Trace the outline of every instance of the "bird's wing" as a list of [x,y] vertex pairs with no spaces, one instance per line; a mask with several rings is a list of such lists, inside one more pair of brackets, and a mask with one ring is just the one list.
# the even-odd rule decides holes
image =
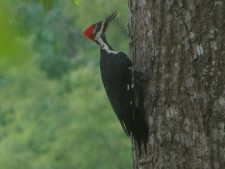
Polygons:
[[133,117],[134,97],[134,86],[132,78],[132,63],[128,57],[127,56],[127,55],[121,52],[122,53],[112,56],[111,65],[110,63],[111,71],[113,79],[108,79],[107,84],[103,81],[105,89],[111,104],[116,114],[120,121],[122,126],[127,134],[130,135],[132,118]]

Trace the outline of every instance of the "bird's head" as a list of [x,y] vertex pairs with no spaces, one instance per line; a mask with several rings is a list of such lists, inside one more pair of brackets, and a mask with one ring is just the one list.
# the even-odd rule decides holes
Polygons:
[[104,37],[105,32],[110,22],[114,19],[117,14],[116,10],[115,12],[114,12],[108,17],[103,21],[98,22],[93,24],[88,27],[83,31],[83,35],[89,39],[94,41],[96,42],[103,37]]

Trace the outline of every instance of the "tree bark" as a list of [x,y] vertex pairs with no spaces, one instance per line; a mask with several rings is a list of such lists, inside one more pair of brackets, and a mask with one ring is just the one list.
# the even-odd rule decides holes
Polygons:
[[193,169],[197,168],[212,169],[220,169],[225,168],[225,92],[223,92],[225,87],[225,1],[223,0],[129,0],[129,4],[130,14],[129,19],[130,51],[136,70],[143,71],[151,65],[151,58],[155,56],[155,61],[152,68],[153,70],[147,73],[147,80],[143,80],[138,82],[141,89],[138,92],[138,105],[143,111],[149,126],[150,132],[146,155],[143,149],[140,154],[134,140],[133,143],[133,169],[156,169],[160,168],[169,169]]

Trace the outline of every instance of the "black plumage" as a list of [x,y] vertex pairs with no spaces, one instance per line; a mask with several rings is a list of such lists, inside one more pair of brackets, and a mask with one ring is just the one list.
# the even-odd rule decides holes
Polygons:
[[130,135],[131,131],[131,125],[132,117],[134,117],[134,112],[133,108],[134,100],[134,89],[132,79],[132,69],[131,71],[132,64],[130,60],[125,54],[121,52],[116,54],[112,53],[107,54],[107,52],[103,49],[101,49],[100,66],[102,80],[108,97],[113,109],[117,116],[120,121],[123,128],[128,135]]

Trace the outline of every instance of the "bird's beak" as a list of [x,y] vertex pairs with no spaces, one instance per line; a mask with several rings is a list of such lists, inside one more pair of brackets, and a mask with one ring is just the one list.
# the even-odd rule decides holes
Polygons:
[[115,16],[118,14],[116,10],[115,12],[113,12],[110,16],[105,19],[104,23],[108,26],[108,25],[115,17]]

